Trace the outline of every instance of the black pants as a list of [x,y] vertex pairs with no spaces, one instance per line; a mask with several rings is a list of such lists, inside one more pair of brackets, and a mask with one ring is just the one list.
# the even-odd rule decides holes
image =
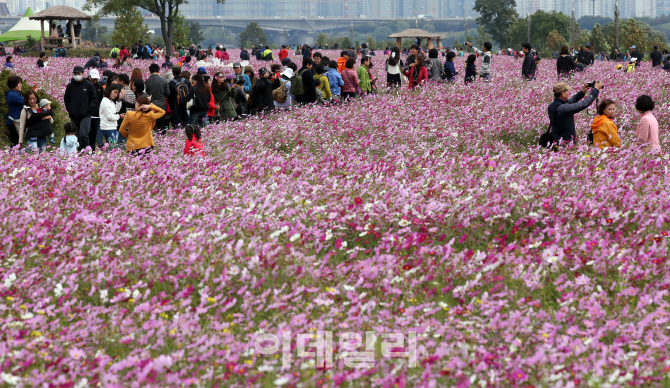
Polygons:
[[168,124],[167,117],[163,116],[156,120],[155,128],[158,134],[165,135],[167,131],[166,132],[167,122]]
[[171,119],[173,127],[180,125],[184,127],[189,124],[189,115],[187,110],[185,106],[184,107],[172,108],[172,114]]
[[7,126],[8,129],[10,142],[12,147],[13,147],[19,144],[19,135],[17,130],[15,124],[11,124]]
[[356,97],[356,93],[354,92],[343,92],[341,96],[341,97],[343,101],[351,99]]
[[[78,130],[78,139],[79,143],[78,152],[89,146],[89,135],[91,124],[91,116],[87,116],[85,117],[76,119],[71,117],[71,122],[75,124]],[[93,143],[95,143],[95,137],[93,137]]]

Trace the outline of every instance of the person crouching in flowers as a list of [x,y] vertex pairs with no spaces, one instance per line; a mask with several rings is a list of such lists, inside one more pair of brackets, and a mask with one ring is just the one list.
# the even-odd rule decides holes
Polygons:
[[69,153],[76,153],[79,145],[78,140],[78,130],[76,124],[72,122],[69,122],[64,125],[64,129],[65,135],[61,141],[60,148],[62,152]]
[[156,120],[165,114],[164,110],[150,103],[150,97],[146,94],[141,94],[136,101],[135,111],[127,112],[121,125],[119,131],[122,136],[127,139],[126,149],[133,155],[151,152],[154,146],[152,131],[155,125]]
[[404,73],[409,80],[409,88],[413,89],[418,86],[425,83],[428,79],[428,72],[425,66],[425,60],[423,56],[417,55],[414,63],[410,64],[407,69]]
[[184,154],[192,156],[204,156],[203,144],[201,140],[201,134],[199,126],[194,124],[190,124],[185,127],[186,142],[185,143]]
[[616,106],[614,101],[610,99],[604,99],[598,106],[598,115],[595,117],[591,127],[593,134],[593,144],[601,149],[609,147],[620,147],[621,143],[618,133],[617,126],[614,124],[613,119],[616,113]]
[[478,74],[476,64],[475,65],[476,59],[476,54],[470,54],[467,59],[465,65],[465,76],[464,83],[469,84],[473,82]]
[[654,153],[661,151],[660,150],[659,135],[659,125],[657,120],[651,112],[655,107],[655,103],[651,97],[647,95],[642,95],[637,98],[635,107],[641,115],[640,121],[637,127],[636,133],[637,137],[637,145]]

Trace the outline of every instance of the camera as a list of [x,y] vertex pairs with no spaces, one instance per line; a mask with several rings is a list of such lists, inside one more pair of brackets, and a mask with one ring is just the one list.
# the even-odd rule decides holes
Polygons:
[[[592,88],[593,88],[595,84],[597,81],[594,80],[593,82],[589,83],[587,83],[587,87]],[[604,89],[604,84],[603,87]]]

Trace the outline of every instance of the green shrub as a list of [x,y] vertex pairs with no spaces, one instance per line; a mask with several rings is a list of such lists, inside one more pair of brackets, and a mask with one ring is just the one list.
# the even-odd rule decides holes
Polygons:
[[[67,49],[67,57],[84,57],[88,58],[93,57],[95,53],[100,53],[102,57],[106,58],[110,58],[111,54],[111,48],[78,48],[76,49]],[[31,51],[22,55],[22,56],[39,57],[39,50],[37,51]],[[53,57],[54,54],[53,49],[48,49],[46,52],[48,57]]]
[[[7,80],[12,74],[10,70],[2,70],[0,73],[0,94],[3,98],[0,98],[0,146],[10,146],[8,127],[7,129],[6,123],[8,110],[6,99],[4,97],[8,91]],[[58,145],[64,134],[64,124],[69,120],[66,112],[60,102],[45,92],[38,89],[37,92],[39,99],[48,99],[51,103],[51,107],[55,114],[53,117],[54,122],[53,125],[56,142]],[[31,86],[25,81],[22,86],[22,92],[24,93],[31,89]]]

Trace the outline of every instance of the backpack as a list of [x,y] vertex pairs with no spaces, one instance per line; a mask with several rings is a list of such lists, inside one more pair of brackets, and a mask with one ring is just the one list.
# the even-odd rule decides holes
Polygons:
[[272,91],[274,101],[278,102],[279,103],[285,103],[287,99],[288,92],[286,87],[286,83],[280,80],[281,84],[282,85]]
[[176,81],[175,85],[175,89],[177,93],[176,104],[177,107],[181,107],[186,105],[186,100],[189,94],[189,89],[186,83],[185,78],[181,77],[179,81]]
[[291,91],[290,89],[291,94],[296,96],[300,96],[304,95],[305,92],[303,83],[302,74],[308,69],[302,69],[304,70],[298,72],[292,76],[290,80],[291,82]]

